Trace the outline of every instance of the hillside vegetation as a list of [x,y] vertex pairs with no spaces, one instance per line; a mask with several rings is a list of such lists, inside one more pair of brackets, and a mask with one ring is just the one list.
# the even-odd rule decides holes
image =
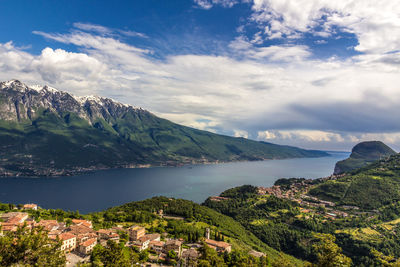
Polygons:
[[[398,236],[398,232],[400,228],[400,201],[395,201],[373,212],[339,206],[331,206],[317,205],[318,201],[298,203],[284,197],[280,198],[270,194],[260,193],[257,187],[248,185],[227,190],[219,195],[225,199],[219,200],[210,197],[203,204],[233,218],[264,242],[273,248],[310,262],[317,266],[400,266],[400,242]],[[300,179],[290,179],[287,183],[279,182],[285,186],[291,183],[301,183]],[[329,254],[328,258],[324,258],[323,254]]]
[[400,200],[400,154],[396,154],[386,159],[378,161],[349,173],[349,174],[334,180],[329,180],[322,183],[309,191],[311,195],[324,199],[336,202],[337,204],[348,205],[354,205],[366,209],[376,209]]
[[352,150],[352,152],[349,158],[336,163],[334,171],[334,174],[340,174],[345,172],[349,172],[356,169],[363,167],[375,161],[379,160],[384,159],[392,155],[396,154],[396,152],[382,142],[378,141],[370,141],[366,142],[362,142],[356,145]]
[[45,86],[40,89],[32,89],[17,80],[0,84],[0,158],[0,174],[7,175],[39,176],[66,175],[88,170],[121,167],[134,167],[150,165],[177,165],[191,163],[248,160],[255,160],[328,156],[326,152],[305,150],[299,148],[279,145],[220,135],[179,125],[158,117],[145,110],[122,104],[107,98],[93,97],[77,97]]
[[[154,221],[156,211],[163,210],[163,213],[170,215],[183,217],[185,219],[184,223],[180,226],[178,221],[174,226],[178,237],[186,238],[188,233],[197,231],[204,233],[205,227],[210,227],[219,231],[222,235],[226,236],[226,241],[233,243],[235,247],[241,250],[248,251],[252,249],[263,252],[270,258],[272,262],[278,261],[285,262],[290,266],[302,266],[303,262],[293,257],[281,253],[267,245],[263,242],[251,232],[244,228],[241,223],[228,216],[222,214],[208,207],[203,206],[187,200],[162,197],[155,197],[143,201],[133,202],[109,209],[103,212],[97,213],[106,221],[117,223],[127,221],[136,221],[140,220],[147,221]],[[166,229],[159,229],[156,231],[162,231]],[[146,219],[146,217],[151,218],[153,219]]]

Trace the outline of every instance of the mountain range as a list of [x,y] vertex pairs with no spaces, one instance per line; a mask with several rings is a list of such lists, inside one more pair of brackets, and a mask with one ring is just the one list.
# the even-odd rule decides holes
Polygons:
[[328,156],[325,152],[280,145],[221,135],[180,125],[158,117],[146,110],[117,102],[112,99],[94,96],[80,97],[46,86],[29,86],[17,80],[0,83],[0,174],[4,176],[44,176],[71,175],[89,170],[115,168],[150,166],[175,166],[183,164],[248,160],[258,160]]

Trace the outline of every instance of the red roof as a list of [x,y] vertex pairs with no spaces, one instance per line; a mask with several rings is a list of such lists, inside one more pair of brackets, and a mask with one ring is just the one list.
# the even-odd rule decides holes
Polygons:
[[76,237],[74,236],[76,235],[74,235],[70,233],[63,233],[59,235],[59,237],[60,239],[66,241],[64,240],[68,240]]
[[221,248],[225,248],[225,249],[231,246],[230,244],[222,241],[217,241],[209,239],[205,239],[205,241],[208,245]]
[[95,238],[91,238],[93,239],[89,239],[79,245],[82,246],[87,247],[93,245],[95,243],[97,243],[97,239]]
[[90,221],[78,219],[72,219],[72,223],[74,224],[78,224],[78,225],[80,224],[90,228],[92,227],[92,223]]
[[32,208],[37,208],[37,205],[35,204],[24,204],[23,208],[24,207],[25,208],[29,208],[34,209]]
[[154,240],[150,242],[150,245],[154,246],[163,247],[165,243],[162,241],[156,241]]

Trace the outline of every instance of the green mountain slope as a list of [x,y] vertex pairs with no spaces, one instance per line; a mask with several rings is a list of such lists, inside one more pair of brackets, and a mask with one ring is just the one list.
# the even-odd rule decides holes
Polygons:
[[[205,227],[215,228],[228,239],[230,243],[234,244],[234,248],[242,250],[255,250],[263,252],[271,259],[272,263],[279,261],[285,263],[285,266],[303,266],[304,262],[286,254],[279,252],[267,245],[263,242],[251,232],[245,229],[239,222],[228,216],[222,214],[210,208],[198,204],[188,200],[163,197],[155,197],[141,201],[128,203],[121,206],[111,208],[103,212],[95,213],[91,216],[100,216],[111,222],[118,223],[126,221],[131,221],[144,216],[149,215],[155,217],[155,211],[163,210],[163,213],[174,216],[179,216],[185,219],[184,221],[187,226],[194,227],[204,233]],[[182,235],[186,232],[182,230]],[[190,231],[187,227],[186,231]],[[277,266],[275,263],[273,266]]]
[[333,201],[339,204],[354,205],[366,209],[376,209],[400,200],[400,154],[396,154],[389,157],[389,158],[381,160],[363,167],[335,180],[324,181],[309,192],[312,195],[324,199]]
[[92,97],[78,97],[47,87],[33,89],[17,81],[0,83],[0,168],[0,175],[50,176],[74,174],[82,171],[105,168],[134,167],[145,164],[154,166],[223,161],[276,159],[300,157],[313,157],[328,156],[325,152],[307,150],[215,134],[179,125],[158,117],[145,110],[122,104],[106,98]]
[[396,154],[396,152],[382,142],[378,141],[369,141],[367,142],[362,142],[356,145],[352,150],[352,152],[349,158],[336,163],[334,171],[334,174],[339,174],[357,169],[367,165],[368,164],[373,162],[390,156]]
[[[203,204],[221,213],[231,217],[245,228],[271,247],[312,263],[312,266],[399,266],[400,260],[400,241],[398,234],[400,227],[400,201],[395,201],[374,211],[340,206],[326,206],[316,205],[321,202],[315,198],[313,202],[298,201],[310,185],[318,182],[318,180],[293,179],[281,179],[275,183],[276,189],[282,190],[282,195],[278,197],[273,194],[264,193],[265,191],[253,186],[247,185],[229,189],[219,195],[224,198],[217,199],[213,197],[206,200]],[[387,163],[386,167],[397,165],[399,158]],[[289,199],[285,198],[283,193],[294,192],[294,196]],[[345,257],[351,258],[352,264],[344,262]],[[320,259],[323,254],[329,254],[328,258]],[[356,197],[360,192],[352,192]]]

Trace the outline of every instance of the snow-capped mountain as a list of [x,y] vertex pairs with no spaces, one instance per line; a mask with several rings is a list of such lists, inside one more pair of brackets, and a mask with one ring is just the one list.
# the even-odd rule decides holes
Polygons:
[[171,165],[175,166],[187,163],[195,163],[246,160],[256,160],[299,157],[311,157],[326,156],[326,152],[305,150],[297,148],[220,135],[179,125],[158,117],[145,110],[120,103],[108,98],[90,96],[86,97],[77,97],[65,92],[46,86],[29,86],[17,80],[0,83],[0,175],[48,176],[77,174],[84,171],[108,168]]
[[79,97],[56,89],[48,86],[33,85],[29,86],[17,80],[11,80],[9,81],[0,83],[0,92],[3,102],[0,108],[0,119],[13,121],[12,120],[19,121],[25,119],[33,120],[38,109],[47,109],[60,115],[66,112],[74,112],[81,118],[87,120],[92,124],[97,118],[104,118],[107,122],[111,118],[115,118],[129,111],[137,111],[142,109],[137,108],[106,98],[95,96],[89,96]]

